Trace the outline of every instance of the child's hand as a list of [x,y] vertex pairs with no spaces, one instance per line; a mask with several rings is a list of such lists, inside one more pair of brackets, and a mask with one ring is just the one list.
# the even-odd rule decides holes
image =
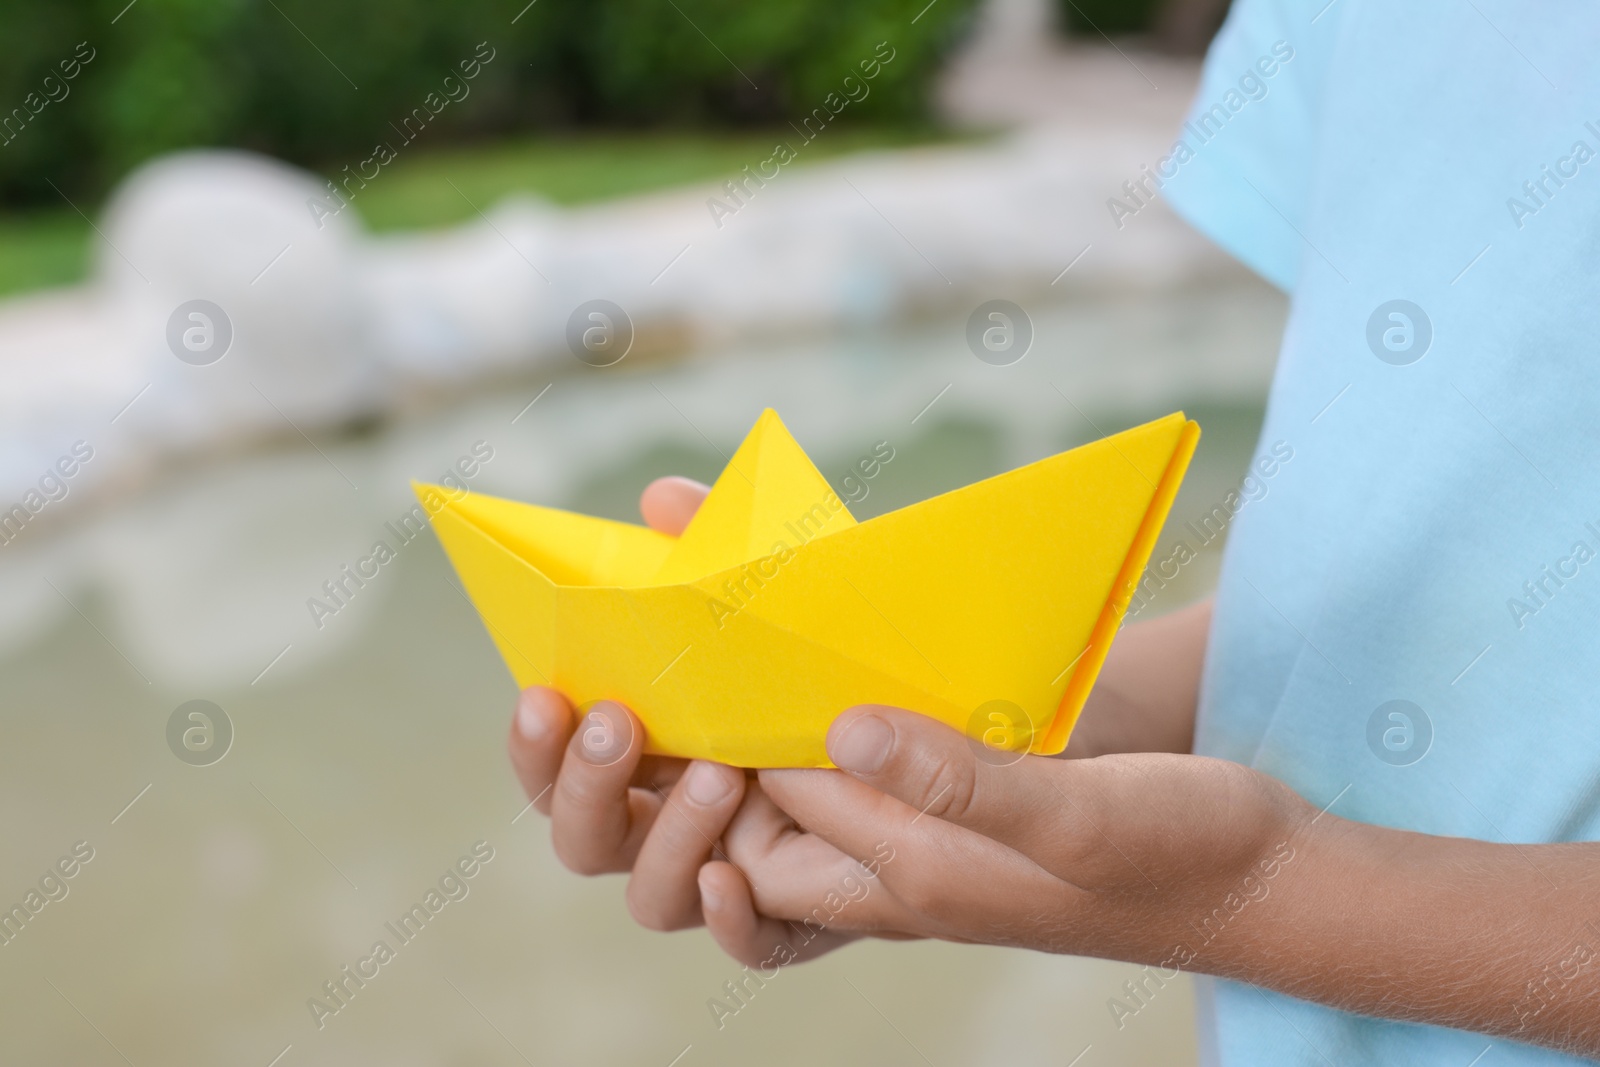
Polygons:
[[[522,692],[509,736],[510,759],[525,790],[539,812],[552,816],[552,844],[558,856],[571,870],[585,875],[632,871],[627,894],[630,912],[644,927],[670,931],[702,924],[696,876],[743,799],[747,783],[743,771],[719,764],[641,755],[644,729],[627,709],[608,702],[598,704],[577,724],[570,702],[553,688],[533,687]],[[707,487],[686,479],[670,478],[654,482],[644,491],[640,510],[652,529],[679,535],[707,493]]]
[[[1238,764],[1192,756],[1145,754],[1068,761],[1029,757],[1005,767],[983,758],[965,736],[929,718],[899,709],[863,706],[843,714],[829,731],[828,753],[843,770],[765,770],[724,837],[730,862],[712,861],[699,874],[708,928],[727,952],[753,968],[786,962],[783,944],[799,951],[809,929],[993,943],[1188,967],[1192,960],[1169,960],[1175,946],[1197,942],[1194,927],[1230,897],[1253,897],[1294,853],[1290,839],[1316,813],[1283,785]],[[1252,920],[1269,912],[1258,902]]]

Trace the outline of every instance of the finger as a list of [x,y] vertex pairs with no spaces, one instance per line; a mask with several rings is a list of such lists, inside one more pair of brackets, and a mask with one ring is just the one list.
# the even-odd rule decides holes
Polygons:
[[[545,815],[550,814],[552,790],[573,728],[571,703],[559,690],[535,685],[520,693],[508,738],[508,749],[515,773],[536,810]],[[670,790],[680,778],[688,762],[684,759],[646,755],[640,762],[632,780],[633,785],[659,792]]]
[[722,835],[744,795],[745,775],[740,769],[696,759],[671,791],[637,854],[627,891],[628,908],[636,921],[650,929],[665,931],[700,925],[702,912],[697,877],[700,867],[713,855],[715,841]]
[[679,476],[672,476],[657,479],[648,485],[641,495],[640,510],[647,524],[656,531],[674,536],[682,533],[709,492],[709,487],[694,480]]
[[756,895],[757,906],[774,915],[803,914],[808,908],[802,907],[842,876],[856,869],[855,858],[819,837],[803,832],[758,784],[747,788],[745,799],[723,836],[726,858],[740,868]]
[[[847,882],[842,885],[863,898],[847,908],[829,908],[836,929],[892,930],[956,940],[1021,943],[1016,914],[996,901],[1027,901],[1043,913],[1066,914],[1082,894],[1020,852],[969,829],[929,817],[900,800],[835,770],[788,769],[760,771],[758,780],[762,791],[809,832],[805,836],[822,839],[847,854],[863,858],[860,866],[870,876],[864,894]],[[761,902],[768,874],[758,866],[749,869]]]
[[[844,863],[866,865],[885,856],[903,855],[910,844],[927,854],[933,839],[958,833],[971,837],[977,836],[934,819],[919,819],[918,812],[898,799],[838,771],[805,769],[768,769],[757,772],[761,794],[801,828],[775,832],[767,843],[747,843],[742,836],[736,841],[730,829],[729,856],[736,859],[735,848],[752,849],[765,868],[781,876],[784,883],[805,885],[815,881],[806,872],[826,867],[816,849],[824,846],[843,857]],[[766,878],[753,876],[759,902],[768,888]]]
[[[796,923],[804,931],[873,931],[904,928],[905,913],[889,895],[879,891],[876,879],[885,858],[893,859],[893,850],[881,842],[875,852],[869,845],[859,857],[819,836],[802,831],[759,785],[747,788],[745,800],[723,837],[727,859],[739,870],[753,897],[755,908],[764,916]],[[897,804],[856,783],[846,783],[857,789]]]
[[828,930],[808,930],[758,913],[748,882],[736,867],[725,861],[712,861],[699,868],[698,883],[707,928],[720,947],[735,960],[757,972],[758,981],[770,980],[781,966],[817,957],[854,939],[856,935]]
[[632,779],[632,785],[659,793],[668,792],[676,785],[689,765],[689,760],[683,758],[646,755],[641,759]]
[[[852,780],[900,801],[902,814],[915,809],[908,827],[946,822],[1003,845],[1067,882],[1082,886],[1133,876],[1147,885],[1149,881],[1114,839],[1139,839],[1124,827],[1131,813],[1145,805],[1117,801],[1113,757],[1076,761],[1013,755],[989,749],[927,716],[883,706],[865,706],[849,710],[829,728],[829,756]],[[812,821],[831,820],[830,838],[857,831],[840,820],[841,812],[825,806],[807,815]],[[778,798],[785,809],[819,833],[823,825],[811,826],[788,801]],[[893,825],[893,811],[882,813]]]
[[[1023,756],[1012,762],[1009,754],[981,747],[966,736],[929,717],[887,706],[870,705],[850,709],[833,722],[826,738],[830,759],[852,778],[896,798],[922,816],[944,820],[1027,852],[1042,827],[1059,833],[1062,811],[1070,803],[1050,775],[1062,769],[1062,763]],[[1007,757],[1005,763],[979,754]]]
[[565,747],[572,730],[572,713],[570,704],[560,692],[543,686],[534,686],[521,691],[508,737],[508,749],[514,770],[528,798],[541,813],[549,814],[551,805],[550,793],[561,765]]
[[640,760],[644,731],[629,710],[609,700],[595,703],[571,735],[552,793],[552,845],[559,859],[578,874],[598,874],[628,869],[662,800],[656,793],[628,788]]

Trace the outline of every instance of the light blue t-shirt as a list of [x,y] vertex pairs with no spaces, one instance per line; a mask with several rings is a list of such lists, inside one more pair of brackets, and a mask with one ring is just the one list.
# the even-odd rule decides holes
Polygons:
[[[1522,843],[1600,839],[1600,57],[1600,8],[1493,1],[1239,0],[1211,51],[1181,149],[1152,167],[1172,205],[1206,233],[1293,298],[1258,452],[1257,494],[1232,520],[1202,688],[1196,750],[1256,767],[1344,818],[1433,834]],[[1241,1065],[1548,1065],[1581,1061],[1504,1039],[1346,1014],[1231,982],[1202,983],[1202,1051],[1210,1062]],[[1515,1008],[1530,1020],[1559,995],[1581,946],[1600,953],[1600,900],[1589,915],[1572,915],[1539,954],[1551,964]],[[1439,937],[1471,936],[1437,915]],[[1350,906],[1381,915],[1384,901],[1356,901]],[[1509,922],[1527,903],[1505,900]]]

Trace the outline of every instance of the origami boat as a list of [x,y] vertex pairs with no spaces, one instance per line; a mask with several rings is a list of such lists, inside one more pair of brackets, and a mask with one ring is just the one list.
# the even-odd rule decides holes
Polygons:
[[[454,567],[518,684],[555,685],[579,706],[604,697],[631,707],[646,728],[646,751],[752,767],[829,766],[823,740],[830,722],[850,705],[880,703],[917,710],[1001,748],[1047,754],[1061,751],[1111,644],[1198,441],[1199,426],[1178,413],[858,524],[772,410],[761,416],[680,538],[639,526],[429,485],[414,486]],[[998,735],[988,726],[995,707],[1015,709]]]

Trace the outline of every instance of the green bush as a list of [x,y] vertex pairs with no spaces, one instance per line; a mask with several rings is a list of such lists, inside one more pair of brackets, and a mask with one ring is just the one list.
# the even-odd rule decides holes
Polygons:
[[1146,33],[1152,30],[1164,5],[1163,0],[1059,0],[1059,8],[1063,24],[1071,33],[1083,36],[1096,36],[1101,33],[1112,36]]
[[1229,0],[1056,0],[1060,24],[1071,35],[1093,41],[1105,37],[1135,36],[1143,39],[1142,44],[1172,54],[1197,56],[1203,54],[1207,45],[1221,25],[1229,7]]
[[[895,56],[842,118],[899,122],[922,116],[929,76],[962,25],[974,0],[940,0],[923,12],[924,0],[539,0],[518,15],[522,0],[136,0],[8,0],[0,9],[0,35],[8,57],[0,69],[0,205],[59,201],[58,193],[94,199],[130,168],[157,153],[196,145],[252,148],[331,174],[370,156],[378,141],[399,145],[398,125],[486,42],[494,53],[461,101],[447,105],[418,139],[431,147],[504,133],[605,126],[766,125],[810,114],[884,40]],[[75,50],[93,57],[66,81]]]

